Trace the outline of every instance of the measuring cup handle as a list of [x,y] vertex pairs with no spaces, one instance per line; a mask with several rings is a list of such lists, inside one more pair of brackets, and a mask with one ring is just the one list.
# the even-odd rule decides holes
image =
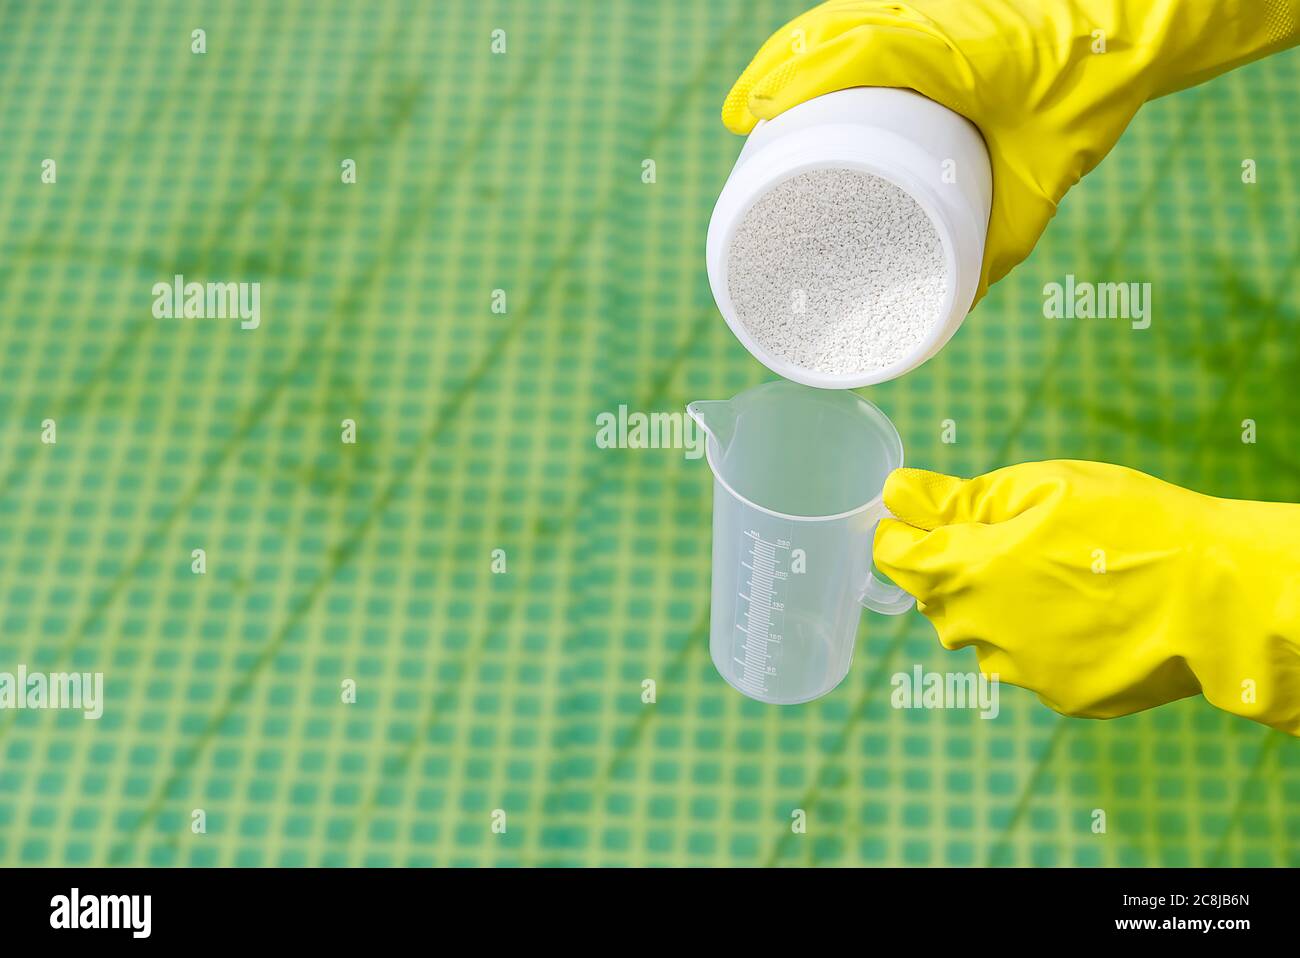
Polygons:
[[[896,585],[884,583],[869,572],[859,601],[865,608],[878,613],[889,615],[900,615],[910,610],[915,604],[914,597]],[[873,529],[880,519],[894,518],[883,502],[877,502],[867,514]]]

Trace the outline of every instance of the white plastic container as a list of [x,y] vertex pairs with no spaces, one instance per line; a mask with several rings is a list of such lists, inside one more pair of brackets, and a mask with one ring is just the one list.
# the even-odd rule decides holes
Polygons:
[[[889,88],[856,88],[826,94],[796,106],[769,121],[760,121],[748,137],[713,211],[707,238],[707,270],[714,298],[725,320],[746,348],[769,369],[790,380],[820,388],[854,388],[891,380],[923,364],[952,337],[970,309],[980,276],[991,203],[992,183],[987,149],[978,130],[965,118],[914,92]],[[859,373],[835,375],[796,366],[755,342],[737,315],[728,288],[728,256],[736,230],[753,204],[771,188],[803,172],[824,169],[846,169],[880,176],[911,195],[930,218],[942,244],[947,263],[947,292],[939,319],[918,346],[890,366]]]
[[878,408],[851,392],[818,390],[779,380],[750,389],[727,401],[693,402],[686,409],[707,434],[706,457],[714,476],[712,592],[710,650],[716,668],[727,682],[747,696],[772,704],[798,704],[832,691],[849,672],[862,607],[891,616],[908,611],[915,602],[907,592],[876,579],[870,569],[875,524],[889,515],[881,500],[885,478],[903,462],[902,443],[894,426]]

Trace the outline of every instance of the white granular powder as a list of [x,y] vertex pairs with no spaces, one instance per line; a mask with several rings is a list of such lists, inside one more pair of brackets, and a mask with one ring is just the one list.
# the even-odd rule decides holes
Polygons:
[[785,181],[760,197],[741,221],[729,250],[728,281],[730,296],[741,323],[761,346],[796,366],[826,374],[848,375],[879,369],[897,361],[917,347],[939,320],[949,278],[940,238],[927,214],[909,194],[882,178],[852,170],[828,169],[802,173]]

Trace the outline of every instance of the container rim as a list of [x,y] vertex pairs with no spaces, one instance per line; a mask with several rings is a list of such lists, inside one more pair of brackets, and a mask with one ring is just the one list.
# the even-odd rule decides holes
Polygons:
[[[880,506],[883,501],[883,490],[861,505],[840,513],[808,516],[786,513],[763,506],[740,493],[721,474],[714,460],[714,451],[718,442],[706,431],[707,439],[705,451],[706,461],[715,480],[735,499],[745,505],[775,518],[803,522],[821,522],[841,520]],[[875,413],[888,428],[888,435],[897,454],[897,464],[891,468],[890,472],[905,465],[905,453],[901,437],[892,421],[877,405],[852,392],[855,399]]]
[[[755,161],[762,161],[762,154],[755,156],[749,168],[723,188],[740,187],[739,211],[723,225],[718,242],[718,285],[714,293],[725,321],[747,350],[768,368],[787,379],[820,389],[850,389],[879,384],[899,377],[926,362],[953,333],[951,319],[959,286],[959,265],[954,243],[956,228],[924,182],[898,166],[888,166],[859,154],[821,149],[816,157],[779,165],[775,170],[756,168]],[[946,268],[944,300],[924,338],[907,354],[887,366],[856,373],[838,374],[820,372],[788,362],[754,340],[730,297],[729,268],[731,244],[741,223],[760,199],[777,186],[803,173],[826,169],[853,170],[878,177],[905,192],[925,213],[941,242]]]

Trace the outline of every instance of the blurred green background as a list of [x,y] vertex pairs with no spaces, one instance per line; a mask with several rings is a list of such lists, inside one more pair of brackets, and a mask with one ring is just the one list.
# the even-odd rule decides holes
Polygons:
[[[801,8],[799,2],[418,2],[0,3],[0,668],[103,670],[108,701],[99,723],[72,712],[0,712],[0,863],[126,865],[1300,865],[1300,744],[1193,700],[1108,723],[1061,719],[1020,689],[1003,688],[1001,716],[889,708],[890,674],[912,668],[974,670],[973,653],[944,653],[923,617],[864,618],[854,670],[834,694],[804,707],[772,708],[744,699],[717,678],[707,653],[711,487],[705,464],[674,451],[597,449],[595,415],[619,407],[668,411],[772,378],[734,339],[714,310],[702,265],[707,216],[740,144],[717,120],[723,93],[760,41]],[[990,294],[939,358],[899,381],[864,392],[896,420],[913,464],[967,475],[1032,457],[1115,460],[1215,495],[1300,500],[1300,149],[1300,54],[1289,53],[1147,107],[1106,162],[1070,195],[1034,256]],[[1065,277],[1154,283],[1154,325],[1043,319],[1041,287]],[[153,319],[151,286],[172,277],[262,283],[262,323]],[[190,574],[191,549],[207,550],[208,574]],[[358,444],[340,444],[342,419],[357,420]],[[40,443],[43,419],[57,420],[57,445]],[[207,30],[207,54],[189,52],[194,28]],[[807,811],[808,834],[792,834],[791,810]],[[193,808],[207,811],[207,834],[190,833]],[[344,158],[357,161],[357,184],[339,182]],[[57,184],[41,184],[43,159],[57,160]],[[658,703],[641,703],[643,679],[657,680]],[[345,678],[359,683],[356,705],[340,702]],[[1091,833],[1094,808],[1108,812],[1107,834]],[[944,419],[957,421],[958,443],[939,441]],[[1258,443],[1240,442],[1245,418],[1258,422]],[[1245,158],[1258,162],[1258,183],[1241,183]],[[506,550],[507,574],[492,574],[492,550]],[[490,52],[494,29],[506,30],[507,53]],[[493,289],[507,291],[507,313],[491,311]],[[506,834],[491,832],[493,809],[506,810]],[[642,183],[643,159],[655,159],[657,182]]]

